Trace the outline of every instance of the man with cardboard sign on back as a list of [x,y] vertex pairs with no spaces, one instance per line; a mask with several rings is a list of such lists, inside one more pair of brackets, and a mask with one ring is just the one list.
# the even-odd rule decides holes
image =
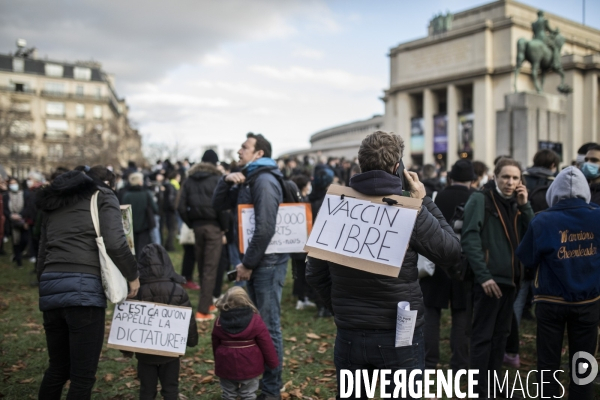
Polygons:
[[[309,252],[306,275],[307,281],[316,291],[328,309],[334,313],[337,332],[334,354],[339,393],[340,387],[340,370],[386,369],[391,371],[406,370],[408,375],[412,369],[424,370],[424,341],[423,337],[424,307],[422,295],[418,280],[417,257],[421,254],[440,266],[451,266],[459,261],[461,250],[460,243],[440,211],[430,198],[425,197],[425,190],[417,175],[408,171],[400,172],[404,145],[403,140],[396,134],[377,131],[363,139],[357,155],[362,172],[352,177],[349,187],[365,196],[383,198],[392,195],[403,195],[403,189],[410,191],[410,197],[423,200],[414,223],[403,262],[396,266],[399,272],[396,277],[369,272],[364,268],[352,267],[311,257]],[[411,345],[396,348],[396,331],[398,302],[409,302],[411,310],[418,311]],[[394,247],[394,242],[390,240],[384,245]],[[321,209],[321,213],[326,212],[326,202]],[[403,188],[403,177],[408,186]]]

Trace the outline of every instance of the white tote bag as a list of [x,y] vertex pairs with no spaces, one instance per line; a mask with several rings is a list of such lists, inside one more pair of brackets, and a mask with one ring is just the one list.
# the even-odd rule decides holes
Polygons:
[[185,223],[182,223],[181,229],[180,232],[180,240],[179,240],[181,245],[194,245],[195,243],[195,238],[194,231],[188,227]]
[[420,279],[425,278],[431,276],[433,276],[435,271],[435,264],[431,261],[425,257],[419,254],[418,257],[418,261],[417,265],[418,269],[418,278]]
[[99,191],[96,191],[92,197],[90,208],[93,222],[96,233],[96,241],[98,248],[101,270],[102,283],[106,297],[113,303],[117,304],[125,300],[128,294],[128,285],[126,280],[120,271],[113,262],[107,253],[100,230],[97,200]]

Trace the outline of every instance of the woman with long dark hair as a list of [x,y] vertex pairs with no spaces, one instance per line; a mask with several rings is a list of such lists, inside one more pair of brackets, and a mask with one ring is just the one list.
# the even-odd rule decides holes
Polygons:
[[60,399],[63,387],[67,380],[71,381],[67,399],[90,399],[104,337],[106,300],[102,284],[96,234],[91,215],[91,197],[98,191],[98,208],[101,233],[109,256],[130,284],[129,298],[135,296],[139,287],[137,264],[125,238],[118,198],[110,187],[114,184],[114,175],[103,167],[83,167],[57,176],[50,185],[41,189],[37,195],[37,207],[43,211],[40,247],[36,266],[39,280],[39,306],[43,314],[49,359],[49,366],[44,375],[39,392],[39,399]]

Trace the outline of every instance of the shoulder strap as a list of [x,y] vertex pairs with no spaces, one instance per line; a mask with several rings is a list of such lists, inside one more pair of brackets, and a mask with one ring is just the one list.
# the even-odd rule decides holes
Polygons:
[[98,197],[99,191],[96,191],[91,198],[90,209],[93,223],[97,237],[101,237],[99,219],[98,204]]

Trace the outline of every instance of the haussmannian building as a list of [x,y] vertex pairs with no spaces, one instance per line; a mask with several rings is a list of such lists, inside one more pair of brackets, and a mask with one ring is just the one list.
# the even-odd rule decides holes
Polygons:
[[9,174],[22,178],[30,171],[35,170],[49,173],[58,166],[70,168],[82,164],[111,164],[116,168],[121,165],[126,165],[129,160],[143,162],[141,147],[141,138],[138,132],[130,126],[127,115],[128,109],[124,99],[119,98],[114,87],[114,78],[105,72],[97,62],[61,62],[37,58],[35,49],[26,49],[20,40],[20,45],[15,54],[0,54],[0,162]]

